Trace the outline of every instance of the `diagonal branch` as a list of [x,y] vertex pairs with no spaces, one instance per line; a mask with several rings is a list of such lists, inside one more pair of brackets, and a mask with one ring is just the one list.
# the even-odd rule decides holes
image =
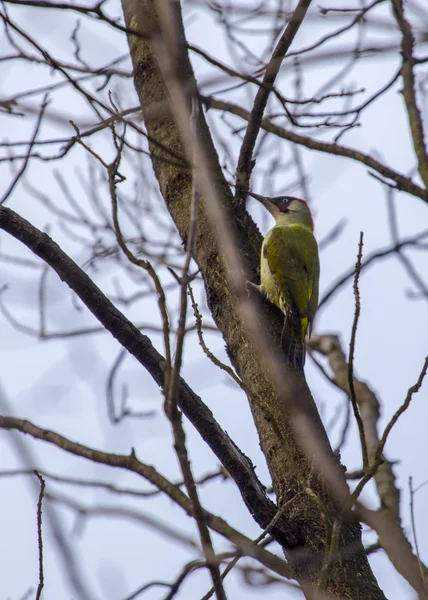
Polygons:
[[[100,451],[73,441],[53,431],[43,429],[29,421],[14,417],[0,416],[0,428],[19,431],[37,439],[47,442],[72,454],[100,464],[104,464],[116,468],[124,469],[141,476],[158,488],[175,503],[181,507],[189,516],[193,516],[191,502],[185,494],[167,479],[157,472],[153,467],[138,460],[133,452],[129,455],[122,455]],[[287,577],[291,576],[289,569],[283,560],[261,547],[254,544],[251,540],[229,525],[221,518],[205,510],[206,520],[212,529],[233,543],[246,555],[256,559],[267,567],[280,575]],[[272,515],[276,515],[276,508]]]
[[[416,384],[410,388],[403,404],[391,420],[380,441],[377,429],[380,413],[379,400],[370,388],[363,382],[354,378],[355,393],[364,427],[365,436],[370,466],[375,465],[374,477],[381,506],[377,511],[369,510],[358,504],[357,513],[360,518],[377,533],[381,546],[397,570],[418,593],[420,598],[426,598],[426,584],[421,574],[419,562],[413,552],[404,530],[400,522],[399,507],[399,490],[396,485],[391,462],[384,457],[379,462],[389,431],[399,416],[403,412],[410,402],[412,395],[419,387],[427,366],[427,360]],[[349,394],[348,367],[345,354],[336,335],[319,335],[312,337],[309,343],[312,349],[327,357],[330,367],[334,374],[334,381],[345,393]],[[426,568],[423,564],[423,571],[426,572]]]
[[263,80],[263,86],[259,88],[254,103],[241,147],[238,162],[236,174],[236,181],[237,187],[236,198],[240,199],[244,194],[243,190],[248,189],[251,176],[252,167],[253,153],[256,142],[261,126],[265,109],[268,101],[269,95],[281,66],[283,60],[302,23],[311,2],[311,0],[300,0],[291,18],[273,53],[270,61],[267,66]]
[[418,168],[420,176],[428,190],[428,156],[424,134],[424,126],[421,113],[417,103],[416,94],[416,86],[414,70],[415,64],[415,60],[413,56],[413,50],[415,42],[411,26],[405,17],[402,0],[391,0],[394,16],[402,35],[401,44],[402,64],[401,73],[403,80],[403,94],[408,116],[413,144],[418,163]]
[[[54,269],[62,280],[73,290],[92,313],[119,342],[150,374],[160,387],[164,387],[164,359],[152,345],[148,337],[142,334],[109,300],[82,269],[67,256],[53,240],[10,209],[5,207],[0,207],[0,227],[24,244]],[[177,400],[179,406],[236,482],[245,503],[251,513],[262,528],[266,527],[276,513],[276,506],[266,495],[264,487],[256,477],[251,461],[243,455],[215,420],[213,414],[181,377],[177,390]],[[289,531],[282,526],[272,529],[272,536],[277,535],[279,544],[285,544]]]

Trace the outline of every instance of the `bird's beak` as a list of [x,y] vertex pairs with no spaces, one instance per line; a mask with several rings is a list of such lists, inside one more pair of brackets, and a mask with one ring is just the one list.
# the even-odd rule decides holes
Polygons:
[[250,196],[254,198],[263,204],[268,211],[274,216],[273,209],[273,207],[276,205],[272,202],[268,198],[258,194],[249,191],[245,192]]

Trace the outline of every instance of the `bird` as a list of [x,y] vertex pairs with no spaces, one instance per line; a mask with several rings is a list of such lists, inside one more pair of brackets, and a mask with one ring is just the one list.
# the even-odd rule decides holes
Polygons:
[[305,200],[291,196],[268,197],[248,191],[247,194],[262,203],[275,219],[275,224],[267,233],[262,243],[260,267],[260,286],[248,281],[248,288],[254,288],[282,311],[285,316],[281,340],[281,344],[284,355],[295,367],[303,371],[305,359],[305,344],[306,336],[311,334],[312,325],[318,305],[320,268],[318,247],[314,234],[314,225],[310,209]]

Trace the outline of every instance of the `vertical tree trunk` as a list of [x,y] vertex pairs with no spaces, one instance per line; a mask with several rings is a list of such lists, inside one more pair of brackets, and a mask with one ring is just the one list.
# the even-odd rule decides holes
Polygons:
[[[294,405],[310,424],[308,437],[314,436],[336,471],[338,486],[343,490],[346,485],[342,471],[331,451],[328,440],[310,392],[304,379],[292,370],[286,372],[287,387],[282,393],[289,399],[286,404],[278,397],[272,384],[236,310],[236,299],[230,291],[223,259],[207,215],[202,207],[199,217],[196,256],[205,284],[208,301],[213,317],[225,340],[230,358],[249,392],[248,397],[263,452],[266,458],[279,505],[284,506],[280,523],[284,552],[296,579],[302,586],[308,598],[334,597],[367,600],[384,598],[370,567],[362,545],[359,522],[351,518],[343,519],[333,551],[330,555],[333,523],[340,507],[319,473],[314,472],[314,464],[302,448],[303,430],[296,436],[296,422],[292,415]],[[156,49],[161,42],[156,2],[148,0],[123,0],[126,23],[130,31],[129,42],[134,69],[134,83],[142,106],[154,170],[165,202],[184,242],[189,228],[192,182],[179,132],[169,109],[169,97],[156,58]],[[235,205],[229,188],[223,177],[207,124],[202,114],[200,120],[201,139],[228,216],[250,275],[256,282],[261,242],[261,237],[254,223],[242,205]],[[179,78],[186,90],[193,90],[196,85],[186,48],[179,2],[168,4],[179,35]],[[274,307],[261,306],[269,324],[266,332],[273,345],[279,346],[282,316]]]

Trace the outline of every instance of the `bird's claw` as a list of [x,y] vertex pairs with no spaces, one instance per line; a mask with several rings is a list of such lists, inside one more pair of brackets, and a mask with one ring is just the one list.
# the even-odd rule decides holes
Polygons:
[[251,292],[258,291],[256,292],[260,293],[260,286],[248,280],[246,280],[245,285],[245,289],[247,293],[247,296],[250,297],[251,293]]

